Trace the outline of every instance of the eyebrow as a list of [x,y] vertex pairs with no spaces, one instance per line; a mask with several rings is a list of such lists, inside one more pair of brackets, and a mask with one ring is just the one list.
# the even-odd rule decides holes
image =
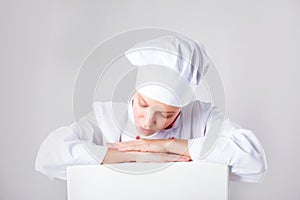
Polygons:
[[[143,101],[148,104],[146,100],[145,102],[145,99],[139,95],[139,98],[143,100],[141,101]],[[166,112],[162,111],[160,112],[169,113],[177,113],[173,111]]]

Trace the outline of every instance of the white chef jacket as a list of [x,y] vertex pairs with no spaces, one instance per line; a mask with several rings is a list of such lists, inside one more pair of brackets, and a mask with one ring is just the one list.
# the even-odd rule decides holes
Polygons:
[[[126,141],[136,139],[124,133],[122,129],[116,122],[113,109],[117,107],[125,108],[117,114],[126,120],[133,120],[133,111],[131,101],[127,103],[94,102],[92,111],[78,120],[69,125],[58,128],[51,132],[42,143],[36,158],[35,169],[52,179],[55,178],[66,180],[66,170],[67,166],[76,165],[94,165],[101,164],[108,149],[105,145],[106,142],[113,142]],[[266,157],[262,146],[251,130],[241,128],[241,126],[225,117],[222,131],[212,151],[205,158],[201,158],[201,161],[224,164],[230,166],[230,181],[254,182],[258,182],[262,181],[267,169]],[[172,137],[188,140],[188,149],[193,162],[200,161],[200,153],[208,131],[211,125],[221,113],[216,106],[209,103],[196,100],[184,107],[171,128],[162,130],[149,136],[144,136],[141,138],[158,139],[167,139]]]

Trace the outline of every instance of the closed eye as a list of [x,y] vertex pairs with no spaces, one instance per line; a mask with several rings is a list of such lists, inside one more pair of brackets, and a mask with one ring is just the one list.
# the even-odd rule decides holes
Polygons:
[[174,115],[168,116],[166,116],[162,114],[160,115],[164,118],[169,118],[173,116]]
[[148,106],[144,104],[140,104],[139,102],[139,106],[142,107],[146,107]]
[[[164,118],[169,118],[173,116],[174,115],[170,115],[168,116],[166,115],[161,112],[160,111],[160,115]],[[149,107],[145,104],[140,104],[139,102],[139,106],[144,108],[147,107]]]
[[[149,106],[146,104],[144,103],[146,102],[143,102],[139,99],[138,105],[141,107],[145,108]],[[170,118],[174,115],[169,115],[169,116],[165,114],[162,113],[164,112],[160,112],[160,115],[164,118]]]

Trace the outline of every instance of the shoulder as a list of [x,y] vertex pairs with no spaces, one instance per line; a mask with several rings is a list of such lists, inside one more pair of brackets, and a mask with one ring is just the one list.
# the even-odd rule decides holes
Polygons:
[[95,112],[102,112],[103,110],[107,110],[111,108],[112,104],[112,102],[105,102],[97,101],[93,103],[93,108]]
[[199,113],[197,114],[201,113],[203,114],[205,113],[209,114],[214,108],[215,110],[215,106],[210,102],[206,102],[199,100],[194,100],[196,101],[191,101],[187,106],[183,107],[184,110],[189,111],[193,113]]
[[97,101],[93,103],[93,109],[95,113],[95,115],[111,114],[116,113],[120,114],[126,112],[128,108],[128,103],[124,102],[120,102],[102,101]]

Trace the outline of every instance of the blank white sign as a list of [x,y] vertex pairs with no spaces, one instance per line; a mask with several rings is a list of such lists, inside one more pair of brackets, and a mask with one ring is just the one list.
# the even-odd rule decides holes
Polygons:
[[[200,162],[176,163],[169,164],[151,173],[127,173],[124,171],[142,171],[139,169],[158,169],[161,164],[153,163],[131,163],[104,165],[76,166],[67,167],[67,176],[68,200],[119,200],[123,199],[130,200],[158,200],[165,199],[178,200],[182,199],[195,200],[228,200],[228,167],[224,165]],[[123,172],[115,169],[123,169]]]

